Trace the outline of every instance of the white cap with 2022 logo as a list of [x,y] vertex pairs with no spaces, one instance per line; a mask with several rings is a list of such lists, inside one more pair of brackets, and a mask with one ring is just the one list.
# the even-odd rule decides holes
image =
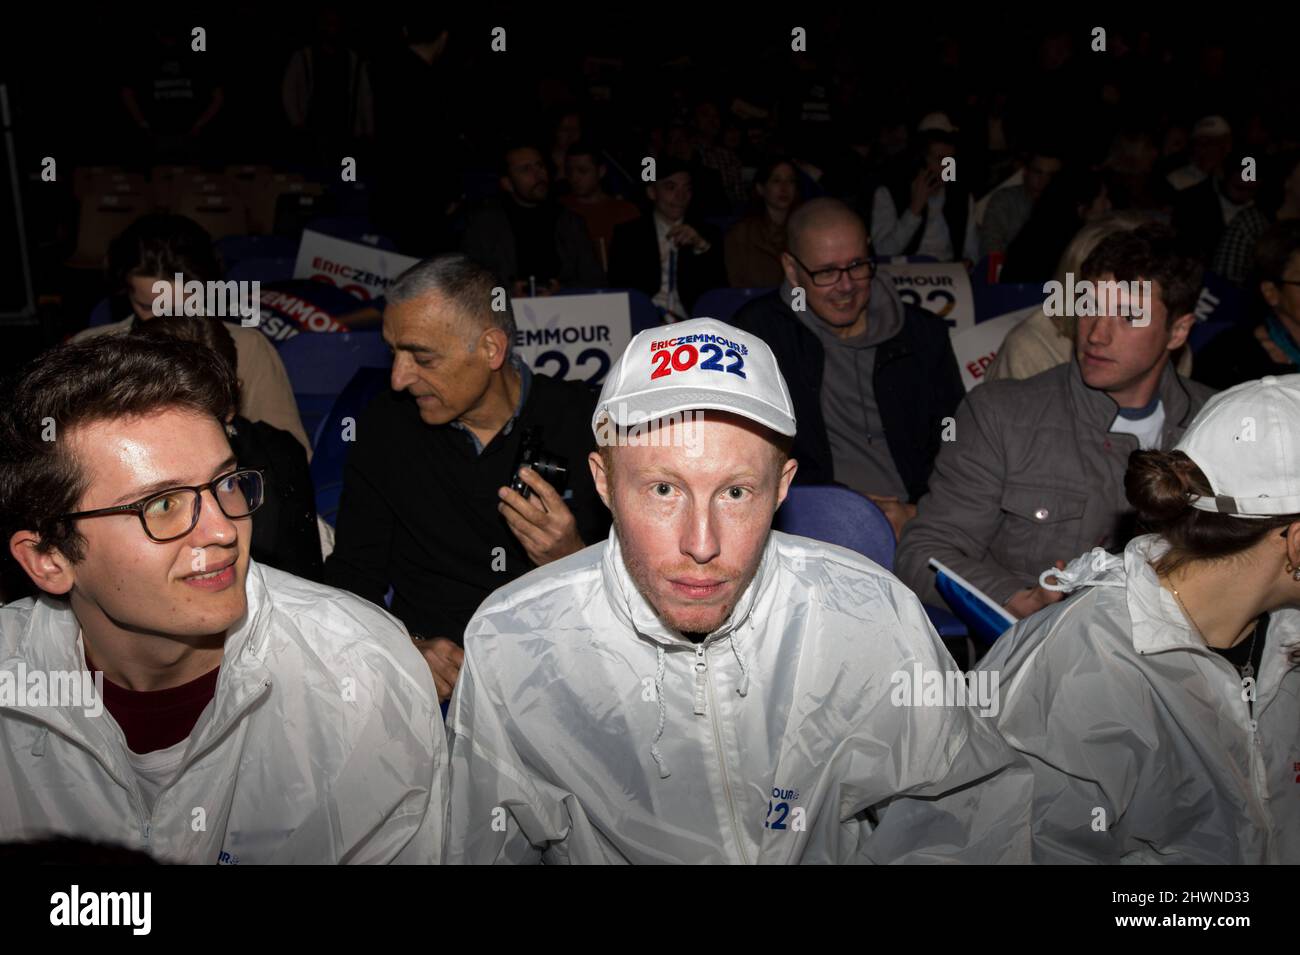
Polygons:
[[770,347],[758,337],[711,318],[699,318],[638,332],[609,372],[600,395],[591,425],[599,438],[602,419],[608,417],[618,427],[646,423],[690,410],[722,410],[748,418],[782,435],[793,436],[797,428],[791,396]]

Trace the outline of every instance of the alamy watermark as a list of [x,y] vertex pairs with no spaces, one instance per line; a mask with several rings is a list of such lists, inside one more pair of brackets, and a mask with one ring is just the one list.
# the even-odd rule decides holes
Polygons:
[[891,702],[894,706],[957,707],[975,706],[981,716],[996,717],[1000,710],[999,672],[987,670],[975,670],[964,673],[958,670],[928,670],[916,661],[909,670],[894,671],[890,679],[892,685]]
[[172,282],[162,278],[152,284],[153,299],[151,310],[154,316],[208,316],[238,318],[243,327],[254,327],[260,323],[260,280],[246,281],[185,281],[184,276],[178,272]]
[[56,892],[50,896],[51,909],[49,919],[51,926],[115,926],[130,927],[134,935],[148,935],[151,931],[152,894],[148,891],[81,891],[79,884],[73,884],[67,892]]
[[652,417],[629,410],[625,402],[605,408],[596,426],[596,444],[601,447],[685,447],[689,457],[697,457],[703,452],[702,427],[706,413],[698,408]]
[[103,711],[103,673],[80,670],[61,671],[29,670],[25,661],[20,660],[14,669],[0,670],[0,706],[23,708],[81,708],[87,717],[99,717]]
[[1153,304],[1152,283],[1148,280],[1115,281],[1109,280],[1096,282],[1086,279],[1076,281],[1073,273],[1067,272],[1064,283],[1055,280],[1044,283],[1043,290],[1047,297],[1043,305],[1043,312],[1050,317],[1091,317],[1115,315],[1134,318],[1133,327],[1146,327],[1150,323]]

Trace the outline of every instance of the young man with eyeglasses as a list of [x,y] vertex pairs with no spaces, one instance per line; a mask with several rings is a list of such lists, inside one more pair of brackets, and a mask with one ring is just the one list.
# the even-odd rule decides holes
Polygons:
[[[429,671],[398,622],[360,598],[251,561],[251,518],[265,494],[261,472],[240,468],[222,426],[237,394],[231,369],[198,343],[108,336],[53,349],[18,375],[0,404],[0,523],[9,551],[41,593],[0,608],[0,843],[68,838],[140,849],[162,861],[196,863],[430,862],[439,857],[445,794],[445,741]],[[93,700],[68,691],[86,672],[103,681]]]
[[915,503],[925,492],[946,419],[953,414],[964,393],[945,322],[927,311],[903,303],[888,280],[875,275],[867,229],[860,217],[839,200],[820,198],[805,203],[790,216],[787,226],[787,251],[781,256],[785,280],[778,290],[747,303],[733,318],[732,323],[763,338],[773,350],[790,389],[801,425],[793,454],[800,464],[797,480],[809,484],[840,483],[873,499],[886,512],[897,535],[915,512]]

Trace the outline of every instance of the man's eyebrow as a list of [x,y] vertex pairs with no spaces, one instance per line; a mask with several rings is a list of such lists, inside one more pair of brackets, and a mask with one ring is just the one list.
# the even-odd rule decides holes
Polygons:
[[[634,469],[636,478],[643,479],[647,478],[680,481],[684,480],[682,475],[675,471],[662,465],[649,465]],[[728,486],[742,480],[758,480],[762,474],[747,465],[725,475],[721,481],[722,486]]]
[[840,266],[834,263],[828,263],[821,265],[810,266],[809,271],[821,271],[831,269],[839,269],[848,268],[855,264],[860,264],[870,260],[870,254],[863,256],[857,256],[850,258],[844,266]]
[[[113,507],[129,502],[137,501],[158,492],[169,488],[185,486],[184,482],[177,479],[165,479],[150,484],[144,487],[128,493],[120,497],[108,506]],[[237,459],[235,455],[231,454],[215,468],[210,477],[214,478],[237,465]]]
[[424,345],[413,343],[398,343],[392,346],[395,350],[413,353],[432,354],[437,354],[437,350]]

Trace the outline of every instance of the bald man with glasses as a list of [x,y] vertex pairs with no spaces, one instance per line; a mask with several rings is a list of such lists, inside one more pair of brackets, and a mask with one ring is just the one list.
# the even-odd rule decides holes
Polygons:
[[875,500],[889,518],[897,536],[915,512],[915,502],[924,495],[947,418],[951,417],[965,392],[944,321],[935,315],[901,301],[889,280],[876,275],[867,227],[856,213],[838,200],[818,198],[804,204],[790,216],[787,226],[787,251],[781,256],[785,280],[776,291],[747,303],[732,319],[732,324],[760,336],[772,348],[791,391],[800,428],[792,454],[801,464],[796,480],[808,484],[839,483]]

